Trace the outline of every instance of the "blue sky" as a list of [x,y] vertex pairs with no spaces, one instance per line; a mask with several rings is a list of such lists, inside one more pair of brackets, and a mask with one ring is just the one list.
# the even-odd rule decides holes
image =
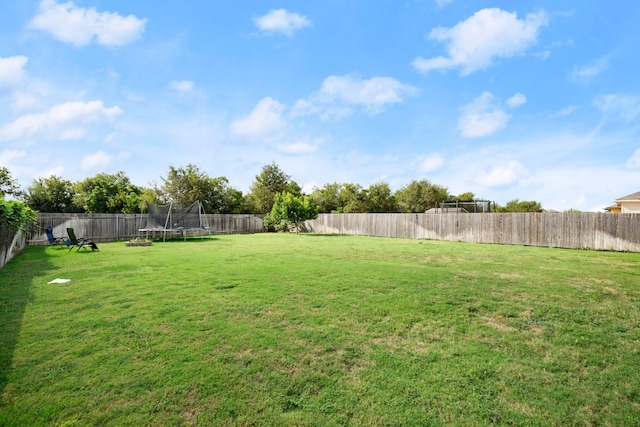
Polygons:
[[102,172],[124,171],[137,185],[149,186],[165,177],[169,167],[195,164],[212,177],[223,176],[245,193],[264,165],[274,162],[308,191],[332,182],[370,184],[386,182],[395,190],[414,180],[427,179],[457,194],[465,192],[503,204],[512,199],[540,201],[546,209],[600,211],[615,199],[640,190],[640,5],[622,1],[515,1],[431,0],[216,1],[24,0],[0,4],[0,161],[25,188],[33,179],[57,175],[75,182]]

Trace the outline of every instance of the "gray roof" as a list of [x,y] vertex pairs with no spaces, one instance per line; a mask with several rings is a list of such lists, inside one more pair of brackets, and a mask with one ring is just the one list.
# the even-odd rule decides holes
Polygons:
[[640,200],[640,191],[633,193],[623,197],[616,199],[616,201],[633,201]]

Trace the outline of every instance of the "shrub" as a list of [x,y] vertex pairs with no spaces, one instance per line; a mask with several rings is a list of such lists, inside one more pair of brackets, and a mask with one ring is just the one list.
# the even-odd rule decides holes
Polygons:
[[0,199],[0,227],[16,230],[20,229],[25,230],[31,225],[37,222],[37,213],[22,202],[10,200],[9,201]]
[[310,197],[302,195],[298,196],[287,192],[275,194],[274,203],[271,212],[265,216],[264,221],[266,229],[275,228],[276,231],[288,231],[295,227],[297,231],[301,223],[307,220],[314,219],[318,216],[318,207]]

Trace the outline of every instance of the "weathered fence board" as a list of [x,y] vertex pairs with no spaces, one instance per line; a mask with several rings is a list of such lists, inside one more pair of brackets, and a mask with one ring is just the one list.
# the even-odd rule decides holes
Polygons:
[[454,213],[439,213],[437,214],[320,214],[317,219],[305,222],[305,228],[310,231],[320,233],[366,235],[370,236],[459,241],[477,243],[487,243],[534,246],[640,252],[640,214],[580,213],[480,213],[476,214]]

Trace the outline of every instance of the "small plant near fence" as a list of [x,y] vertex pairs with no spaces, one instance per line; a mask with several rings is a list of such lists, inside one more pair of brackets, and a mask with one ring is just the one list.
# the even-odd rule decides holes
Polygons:
[[130,241],[125,242],[125,246],[129,247],[140,246],[150,246],[152,245],[152,241],[148,239],[138,237],[136,238],[128,240]]

